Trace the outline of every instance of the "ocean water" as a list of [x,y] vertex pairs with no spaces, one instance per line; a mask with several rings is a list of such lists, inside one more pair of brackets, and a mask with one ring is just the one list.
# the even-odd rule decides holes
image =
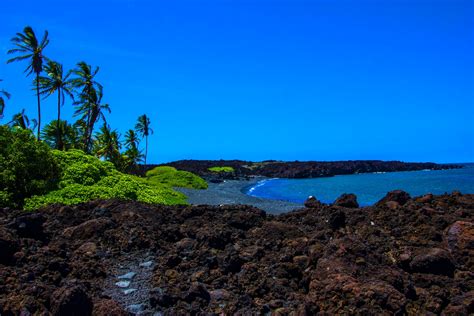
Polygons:
[[457,189],[463,193],[474,193],[474,164],[465,164],[464,168],[447,170],[428,170],[403,172],[373,173],[349,175],[343,175],[325,178],[301,179],[270,179],[259,182],[246,190],[247,195],[270,199],[302,203],[311,195],[325,203],[331,203],[343,193],[353,193],[357,195],[359,204],[363,206],[372,205],[385,196],[387,192],[398,189],[404,190],[412,196],[418,196],[428,193],[438,194],[449,193]]

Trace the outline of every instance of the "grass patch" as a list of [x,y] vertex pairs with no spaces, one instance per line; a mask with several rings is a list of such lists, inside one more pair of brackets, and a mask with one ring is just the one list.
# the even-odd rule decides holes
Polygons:
[[214,167],[208,168],[209,171],[219,173],[230,173],[235,171],[233,167],[226,166],[220,167],[216,167],[218,166]]
[[190,172],[178,170],[176,168],[168,166],[160,166],[150,170],[146,174],[146,178],[149,183],[161,185],[166,185],[172,187],[180,187],[196,189],[207,189],[208,185],[206,181],[200,177]]

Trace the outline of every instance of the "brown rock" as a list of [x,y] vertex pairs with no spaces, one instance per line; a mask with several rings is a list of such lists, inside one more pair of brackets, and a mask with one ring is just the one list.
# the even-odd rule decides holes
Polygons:
[[386,196],[376,203],[377,206],[381,206],[390,201],[393,201],[399,203],[400,205],[404,205],[407,201],[411,199],[410,195],[408,193],[401,190],[396,190],[389,192]]
[[102,299],[94,303],[92,314],[94,316],[107,316],[111,315],[116,316],[127,316],[128,314],[120,305],[120,304],[115,301],[111,299]]
[[339,206],[350,208],[358,208],[359,206],[358,202],[357,201],[357,196],[354,194],[347,194],[345,193],[338,197],[334,203],[334,205]]
[[470,222],[462,221],[457,221],[447,228],[445,235],[445,239],[449,250],[452,254],[458,263],[465,265],[472,269],[474,266],[474,224]]
[[432,248],[414,257],[410,264],[410,267],[413,272],[435,274],[450,276],[453,276],[455,268],[454,264],[448,251],[438,248]]
[[81,286],[75,285],[67,285],[60,288],[53,292],[51,299],[51,310],[54,315],[62,316],[63,315],[72,315],[74,316],[91,315],[92,311],[92,302],[90,298]]
[[311,196],[304,202],[304,206],[308,208],[317,208],[321,207],[322,203],[313,196]]
[[79,225],[67,228],[63,232],[63,236],[67,238],[78,239],[87,239],[92,237],[99,232],[104,230],[112,224],[111,220],[107,219],[93,219],[83,223]]
[[83,244],[75,251],[76,255],[89,256],[95,256],[97,252],[97,246],[95,243],[91,242],[87,242]]

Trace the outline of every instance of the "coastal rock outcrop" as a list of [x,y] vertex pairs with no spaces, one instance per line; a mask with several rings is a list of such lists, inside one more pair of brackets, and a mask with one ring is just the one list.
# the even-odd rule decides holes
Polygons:
[[347,194],[345,193],[338,197],[334,203],[334,205],[343,207],[352,208],[357,208],[360,206],[359,205],[357,201],[357,196],[354,194]]
[[[376,205],[364,208],[318,204],[276,216],[246,205],[206,206],[156,206],[127,201],[97,201],[66,207],[55,205],[30,213],[14,210],[0,211],[0,315],[54,314],[61,315],[125,315],[132,312],[171,314],[318,314],[427,314],[466,315],[474,311],[474,271],[473,250],[474,194],[432,196],[421,203],[419,198],[393,201],[398,204],[396,213],[385,205]],[[19,227],[27,222],[33,230],[31,234]]]

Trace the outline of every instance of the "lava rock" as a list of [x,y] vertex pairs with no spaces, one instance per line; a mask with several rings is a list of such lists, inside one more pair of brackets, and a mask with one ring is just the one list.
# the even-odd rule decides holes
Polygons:
[[120,305],[120,304],[115,301],[111,299],[102,299],[94,303],[93,308],[92,315],[95,316],[107,316],[111,315],[118,316],[127,316],[128,314]]
[[317,208],[321,207],[322,203],[313,196],[311,196],[304,202],[304,206],[308,208]]
[[474,224],[470,222],[462,221],[456,221],[446,230],[445,237],[449,251],[450,251],[458,263],[465,265],[471,268],[474,267]]
[[354,194],[347,194],[345,193],[338,197],[334,203],[334,205],[343,207],[352,208],[357,208],[360,206],[359,205],[357,201],[357,196]]
[[387,195],[376,203],[377,206],[382,206],[391,201],[396,202],[400,205],[403,205],[412,198],[410,196],[407,192],[400,190],[393,190],[395,191],[388,192]]
[[51,308],[53,315],[75,315],[73,316],[91,315],[93,306],[92,302],[90,298],[82,287],[78,285],[67,285],[60,288],[53,292],[51,299]]
[[435,274],[448,276],[452,277],[454,273],[455,266],[448,251],[438,248],[432,248],[425,252],[414,257],[410,264],[410,268],[413,272]]
[[20,237],[30,238],[38,240],[44,239],[43,224],[46,220],[42,214],[38,213],[32,213],[34,214],[29,214],[21,216],[16,218],[13,225],[17,232]]
[[0,228],[0,264],[11,264],[14,260],[14,255],[18,249],[18,245],[11,233],[4,229]]
[[345,227],[346,220],[346,216],[344,211],[340,210],[337,210],[330,214],[328,221],[328,223],[331,229],[336,230],[340,228]]

